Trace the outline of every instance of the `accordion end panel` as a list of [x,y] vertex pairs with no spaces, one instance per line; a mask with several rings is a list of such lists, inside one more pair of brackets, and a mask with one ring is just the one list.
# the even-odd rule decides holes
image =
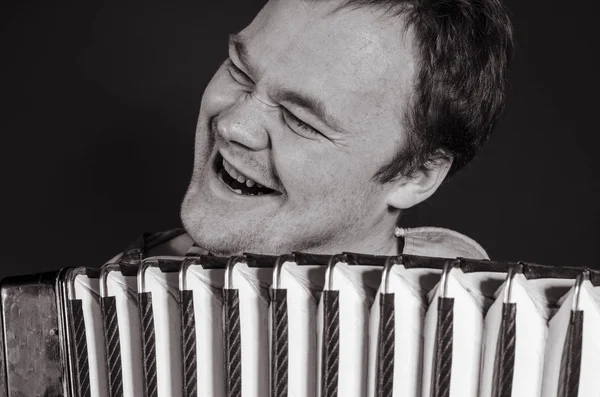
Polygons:
[[0,367],[4,367],[0,376],[5,382],[4,388],[0,390],[0,397],[40,396],[45,397],[64,397],[63,380],[63,368],[61,360],[55,285],[57,272],[52,272],[29,276],[5,278],[0,285],[2,310],[2,335],[0,339],[3,343],[4,353]]

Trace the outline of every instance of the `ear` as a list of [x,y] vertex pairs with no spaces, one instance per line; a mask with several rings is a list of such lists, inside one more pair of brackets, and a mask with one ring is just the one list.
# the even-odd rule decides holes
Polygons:
[[428,166],[418,172],[411,178],[405,177],[393,182],[387,198],[387,205],[401,210],[412,207],[428,199],[439,187],[447,175],[452,165],[452,158],[442,158],[431,162]]

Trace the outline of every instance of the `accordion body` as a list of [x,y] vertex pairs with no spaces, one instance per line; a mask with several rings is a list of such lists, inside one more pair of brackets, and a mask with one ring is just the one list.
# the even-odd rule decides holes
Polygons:
[[499,397],[520,396],[563,397],[600,396],[600,343],[600,273],[586,268],[548,266],[456,258],[439,258],[402,255],[391,257],[344,253],[338,255],[290,254],[276,257],[250,254],[228,258],[203,255],[179,257],[146,255],[153,242],[142,239],[140,244],[126,251],[118,260],[99,269],[79,267],[41,274],[6,278],[1,285],[2,322],[0,368],[0,397],[42,396],[47,397],[256,397],[260,396],[283,397]]

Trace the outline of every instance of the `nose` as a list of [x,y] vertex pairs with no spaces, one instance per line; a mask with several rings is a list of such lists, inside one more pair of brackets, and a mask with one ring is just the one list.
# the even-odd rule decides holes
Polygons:
[[248,150],[257,151],[267,148],[270,144],[270,140],[267,126],[270,115],[273,111],[277,111],[277,108],[259,99],[253,95],[249,94],[241,98],[229,108],[221,112],[217,117],[215,122],[217,131],[223,138],[229,142],[242,146]]

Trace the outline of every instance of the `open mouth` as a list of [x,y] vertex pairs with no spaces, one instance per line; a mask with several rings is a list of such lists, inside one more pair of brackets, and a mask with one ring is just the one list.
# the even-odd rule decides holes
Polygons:
[[219,154],[217,154],[215,162],[215,167],[217,174],[223,183],[227,185],[234,193],[242,195],[256,196],[261,195],[276,193],[275,190],[265,187],[244,175],[230,164]]

